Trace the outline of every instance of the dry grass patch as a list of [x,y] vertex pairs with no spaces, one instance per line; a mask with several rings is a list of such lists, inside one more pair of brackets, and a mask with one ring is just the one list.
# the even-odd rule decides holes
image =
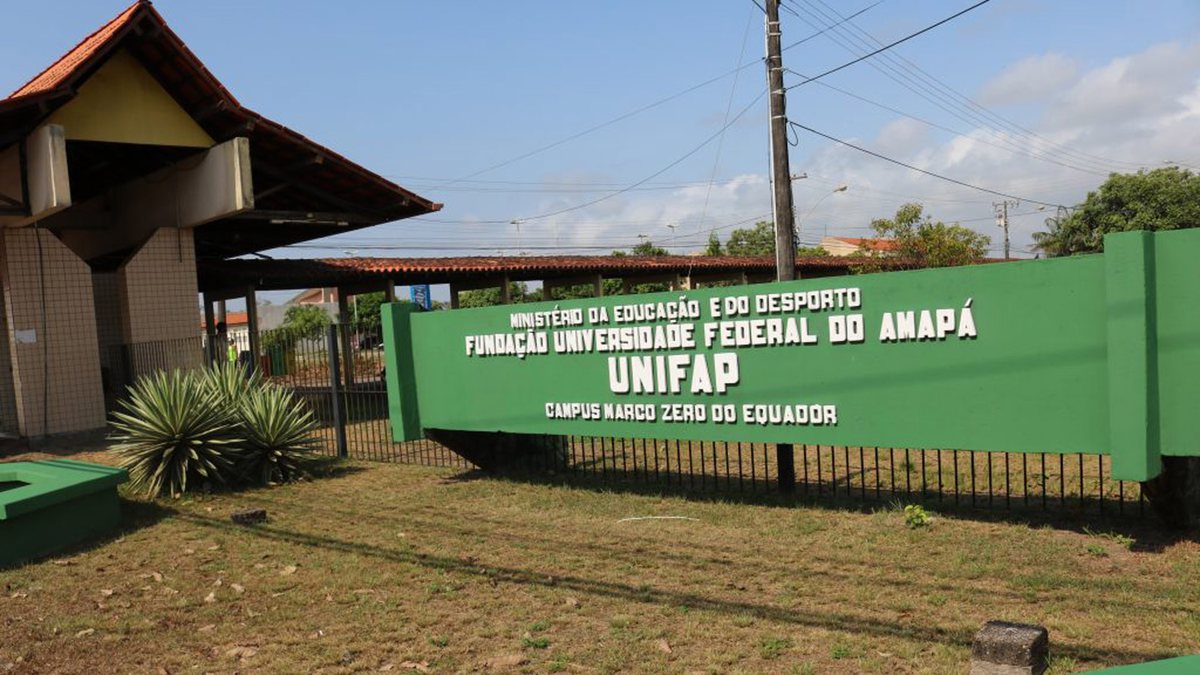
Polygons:
[[[701,502],[460,476],[452,470],[352,462],[323,480],[237,494],[126,504],[130,528],[118,538],[67,556],[0,573],[0,672],[112,671],[421,672],[965,672],[972,633],[987,619],[1041,622],[1050,629],[1058,671],[1197,652],[1200,641],[1200,545],[1187,539],[1156,546],[1154,532],[1112,533],[1099,526],[1092,532],[965,520],[937,514],[933,526],[911,529],[895,509],[873,513]],[[246,506],[267,508],[270,521],[254,528],[232,525],[228,514]],[[636,516],[686,516],[692,520],[621,520]]]

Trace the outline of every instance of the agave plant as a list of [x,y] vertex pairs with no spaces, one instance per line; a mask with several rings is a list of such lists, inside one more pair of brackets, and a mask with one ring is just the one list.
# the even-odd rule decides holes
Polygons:
[[241,452],[242,441],[236,422],[220,399],[192,373],[174,371],[156,373],[138,380],[113,417],[115,453],[130,476],[131,487],[150,496],[182,494],[198,482],[225,483],[229,481]]
[[199,379],[200,384],[215,395],[231,412],[236,410],[249,393],[263,386],[263,379],[259,371],[225,361],[220,361],[200,372]]
[[288,390],[269,384],[250,389],[238,404],[238,416],[241,429],[243,457],[239,466],[239,475],[248,480],[256,479],[263,484],[290,481],[310,475],[317,457],[314,451],[316,440],[312,434],[319,425],[310,411]]

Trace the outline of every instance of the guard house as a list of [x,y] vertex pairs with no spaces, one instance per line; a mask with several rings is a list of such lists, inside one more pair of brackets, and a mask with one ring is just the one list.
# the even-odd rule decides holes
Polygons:
[[139,0],[0,103],[0,392],[0,434],[32,437],[104,428],[106,420],[105,390],[121,346],[196,339],[200,316],[196,261],[218,260],[435,211],[440,207],[241,105],[171,30],[149,2]]

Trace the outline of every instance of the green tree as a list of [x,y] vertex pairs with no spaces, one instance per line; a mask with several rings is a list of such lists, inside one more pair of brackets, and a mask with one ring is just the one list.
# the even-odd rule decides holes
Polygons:
[[321,335],[326,327],[332,323],[332,319],[326,310],[319,306],[307,304],[291,305],[286,311],[281,328],[285,329],[289,334],[304,337],[315,337]]
[[1200,176],[1177,166],[1129,174],[1113,174],[1096,190],[1089,193],[1083,203],[1068,214],[1064,208],[1046,221],[1047,231],[1034,234],[1035,247],[1051,256],[1103,251],[1103,236],[1109,232],[1174,230],[1200,226]]
[[351,300],[351,320],[353,331],[360,333],[378,333],[381,322],[381,306],[385,301],[385,294],[381,291],[353,296]]
[[829,255],[828,251],[820,246],[812,246],[810,247],[802,246],[797,249],[796,254],[798,258],[803,257],[824,257]]
[[948,225],[940,221],[933,221],[930,216],[923,214],[923,208],[920,204],[910,203],[900,207],[893,218],[872,220],[871,226],[880,239],[891,239],[897,244],[893,251],[863,250],[864,256],[877,257],[885,255],[903,257],[928,267],[943,267],[969,264],[980,261],[986,253],[991,238],[957,224]]
[[[465,308],[495,306],[503,304],[501,291],[500,287],[466,291],[461,292],[459,296],[459,308]],[[535,294],[530,293],[525,282],[510,282],[509,289],[512,304],[519,304],[538,300]]]
[[773,255],[775,251],[775,235],[773,223],[766,221],[759,221],[751,228],[740,228],[732,231],[725,245],[725,251],[727,255],[736,256],[752,256]]
[[[634,246],[631,250],[632,255],[637,256],[664,256],[669,254],[666,249],[655,245],[651,240],[647,239]],[[614,256],[619,254],[614,251]]]
[[709,256],[721,256],[725,254],[719,238],[715,232],[710,232],[705,250],[704,255]]

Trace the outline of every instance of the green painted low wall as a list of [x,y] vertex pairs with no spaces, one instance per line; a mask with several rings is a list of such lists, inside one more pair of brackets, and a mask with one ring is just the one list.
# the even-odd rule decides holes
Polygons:
[[0,463],[0,486],[8,489],[0,489],[0,567],[10,566],[41,557],[110,532],[118,526],[120,518],[117,486],[128,478],[122,469],[66,460]]
[[396,440],[412,440],[431,429],[976,450],[1111,454],[1114,478],[1144,481],[1160,472],[1160,455],[1200,455],[1200,421],[1194,411],[1200,387],[1200,230],[1109,235],[1104,255],[865,275],[692,291],[424,313],[403,304],[384,306],[388,388]]

